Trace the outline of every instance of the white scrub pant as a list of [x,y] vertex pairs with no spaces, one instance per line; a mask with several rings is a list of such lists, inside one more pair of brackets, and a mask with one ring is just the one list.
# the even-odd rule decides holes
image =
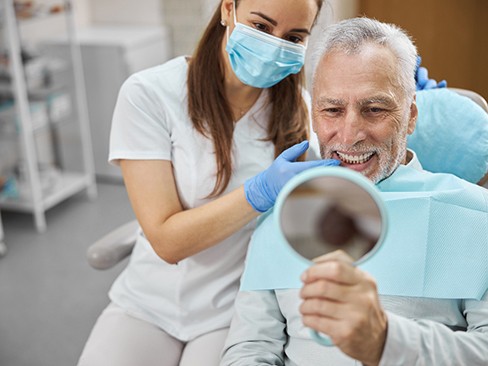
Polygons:
[[203,335],[189,342],[183,342],[171,336],[155,325],[128,315],[124,310],[112,302],[102,313],[98,319],[91,333],[80,358],[78,366],[188,366],[203,365],[208,366],[219,365],[220,357],[228,331],[228,327]]

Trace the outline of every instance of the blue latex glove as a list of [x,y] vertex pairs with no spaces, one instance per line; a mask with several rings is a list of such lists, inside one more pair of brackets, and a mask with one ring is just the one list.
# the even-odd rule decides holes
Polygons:
[[323,166],[337,166],[341,163],[337,160],[332,159],[298,162],[294,161],[308,149],[309,145],[309,141],[304,141],[289,148],[281,153],[274,161],[270,167],[257,175],[247,180],[244,185],[245,195],[247,200],[256,211],[260,212],[264,212],[271,208],[274,204],[278,194],[283,186],[295,175],[309,168]]
[[421,61],[421,57],[417,55],[417,60],[415,76],[416,84],[416,90],[423,90],[441,88],[447,87],[447,81],[443,80],[438,83],[433,79],[429,79],[428,74],[428,70],[424,67],[420,67]]

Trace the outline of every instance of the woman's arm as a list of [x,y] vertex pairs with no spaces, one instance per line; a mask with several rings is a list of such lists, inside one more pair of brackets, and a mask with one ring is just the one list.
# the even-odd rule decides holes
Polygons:
[[331,159],[302,162],[294,161],[308,149],[308,142],[304,141],[289,148],[280,154],[267,169],[246,181],[244,185],[200,207],[184,210],[178,196],[171,162],[166,160],[120,160],[125,183],[133,209],[145,235],[158,255],[169,263],[175,263],[212,246],[233,234],[262,212],[266,211],[272,207],[280,190],[287,181],[305,169],[322,166],[338,165],[339,161]]
[[120,164],[131,204],[138,220],[146,237],[158,255],[168,263],[175,263],[212,246],[233,234],[259,215],[246,200],[242,186],[233,191],[197,208],[184,210],[180,202],[177,191],[171,162],[163,160],[121,160]]

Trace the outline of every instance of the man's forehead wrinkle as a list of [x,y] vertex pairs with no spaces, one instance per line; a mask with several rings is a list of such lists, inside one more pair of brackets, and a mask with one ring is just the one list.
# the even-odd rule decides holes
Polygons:
[[[370,97],[363,98],[358,100],[358,101],[354,103],[360,106],[379,103],[382,104],[391,104],[395,102],[395,98],[392,92],[390,96],[385,94],[381,95],[374,95]],[[332,98],[323,96],[317,99],[317,104],[322,105],[326,104],[331,105],[335,105],[344,106],[349,104],[345,99],[339,98]]]

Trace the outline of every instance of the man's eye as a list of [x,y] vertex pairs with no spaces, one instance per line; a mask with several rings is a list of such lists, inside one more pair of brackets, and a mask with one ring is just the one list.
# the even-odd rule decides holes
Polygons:
[[341,110],[338,108],[325,108],[324,111],[325,112],[329,114],[335,114],[340,113]]
[[334,107],[330,108],[324,108],[320,110],[320,115],[324,118],[339,118],[342,114],[343,110],[341,108],[337,108]]
[[367,112],[372,113],[380,113],[386,111],[382,108],[376,107],[372,107],[368,109],[367,108]]

